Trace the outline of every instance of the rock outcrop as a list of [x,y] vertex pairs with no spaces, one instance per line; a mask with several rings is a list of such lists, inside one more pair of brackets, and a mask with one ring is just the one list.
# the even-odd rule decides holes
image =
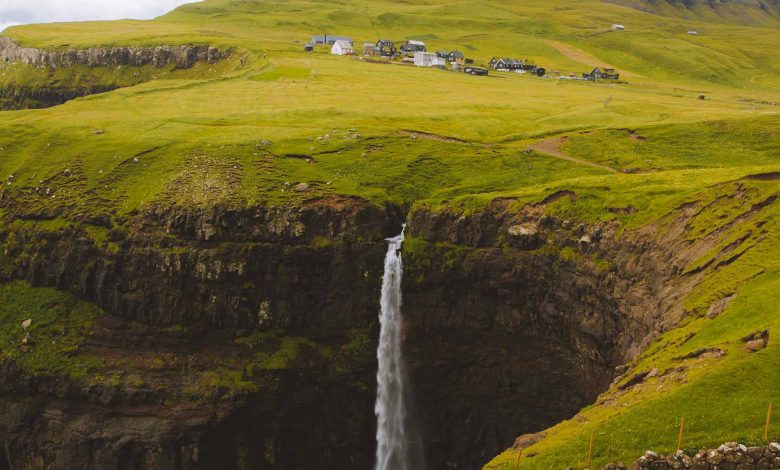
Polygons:
[[0,62],[20,62],[24,64],[40,67],[70,67],[78,65],[84,65],[93,67],[144,66],[164,67],[170,65],[174,65],[178,68],[189,68],[199,61],[214,63],[225,58],[229,55],[228,51],[210,45],[164,45],[149,47],[121,46],[109,47],[94,47],[82,49],[67,48],[63,49],[42,49],[19,46],[11,37],[0,37]]

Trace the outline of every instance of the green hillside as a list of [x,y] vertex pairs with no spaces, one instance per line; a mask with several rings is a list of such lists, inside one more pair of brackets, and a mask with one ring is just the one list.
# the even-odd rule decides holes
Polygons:
[[[626,230],[657,223],[685,202],[712,202],[691,222],[693,227],[719,228],[719,242],[726,246],[748,231],[757,236],[747,252],[681,300],[690,315],[660,337],[630,365],[631,372],[678,367],[678,357],[701,348],[718,347],[728,352],[727,357],[691,360],[684,381],[655,378],[625,392],[616,385],[579,415],[548,430],[546,439],[527,450],[519,468],[583,468],[591,429],[597,432],[596,464],[634,459],[647,449],[674,451],[676,422],[683,413],[691,422],[686,447],[713,446],[729,440],[757,441],[763,429],[762,415],[769,400],[779,402],[778,344],[754,354],[744,351],[740,338],[760,329],[776,330],[780,281],[780,207],[776,202],[780,165],[780,31],[775,10],[731,20],[733,9],[677,14],[676,6],[661,4],[651,10],[595,0],[448,2],[208,0],[184,6],[156,20],[16,26],[2,33],[28,47],[51,49],[125,45],[208,44],[232,50],[231,58],[214,65],[200,63],[190,70],[83,67],[56,71],[56,82],[115,83],[119,90],[76,99],[49,109],[0,112],[0,196],[19,202],[11,214],[0,212],[0,225],[23,231],[31,219],[48,219],[49,229],[84,227],[99,246],[111,247],[104,227],[89,221],[108,220],[115,229],[150,206],[240,207],[295,204],[319,195],[356,195],[378,204],[476,212],[498,197],[516,197],[521,202],[537,202],[558,190],[575,190],[577,202],[556,204],[550,211],[583,222],[617,219]],[[302,47],[314,34],[351,35],[358,46],[381,38],[425,40],[430,50],[459,49],[483,67],[494,56],[528,58],[550,71],[579,74],[609,64],[622,73],[623,83],[593,83],[497,72],[485,77],[331,55],[325,45],[308,54]],[[53,76],[31,66],[0,64],[0,87],[47,86]],[[738,295],[723,315],[711,320],[704,315],[710,304],[725,293]],[[517,452],[508,450],[485,468],[514,468]],[[729,223],[756,203],[772,200],[756,218]],[[11,285],[2,291],[4,303],[31,302]],[[743,185],[750,196],[734,201],[735,185]],[[626,31],[612,31],[613,23],[625,24]],[[616,215],[612,207],[636,208]],[[693,339],[678,347],[680,340],[694,333]]]

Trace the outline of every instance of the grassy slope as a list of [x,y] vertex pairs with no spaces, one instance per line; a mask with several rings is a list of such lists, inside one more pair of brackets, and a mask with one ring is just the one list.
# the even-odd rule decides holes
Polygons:
[[[563,203],[554,210],[585,221],[616,217],[605,208],[635,206],[636,214],[619,216],[629,228],[658,219],[685,200],[711,198],[745,175],[780,170],[777,111],[780,59],[772,45],[780,41],[779,30],[677,20],[591,0],[509,2],[498,0],[485,4],[433,1],[421,6],[380,1],[365,3],[213,1],[183,7],[153,22],[120,22],[16,27],[5,32],[28,45],[43,47],[204,42],[237,48],[231,62],[212,69],[170,74],[137,86],[77,100],[46,110],[0,113],[0,181],[30,207],[59,207],[65,224],[71,216],[84,211],[122,215],[154,203],[191,205],[281,203],[326,193],[355,194],[377,202],[459,205],[472,211],[498,195],[536,202],[557,189],[572,189],[579,195],[576,204]],[[598,426],[597,462],[633,458],[648,446],[670,451],[675,420],[684,411],[691,420],[690,445],[706,445],[742,437],[754,439],[759,422],[742,411],[759,414],[780,381],[772,368],[776,347],[748,356],[734,340],[745,333],[775,324],[772,292],[778,288],[777,247],[771,243],[778,229],[769,216],[765,240],[685,301],[693,318],[680,329],[665,334],[634,368],[667,367],[679,353],[671,343],[692,331],[700,332],[683,350],[719,344],[731,350],[726,360],[694,363],[682,385],[667,382],[660,391],[650,386],[585,411],[580,417],[555,427],[524,463],[524,469],[581,465],[589,428]],[[618,66],[631,83],[621,86],[563,82],[506,74],[485,78],[329,56],[324,48],[311,55],[299,51],[310,35],[324,32],[353,35],[358,43],[382,36],[426,38],[431,48],[460,48],[481,63],[498,54],[531,58],[553,70],[584,72],[597,61]],[[528,145],[546,136],[569,135],[564,150],[576,158],[641,173],[621,174],[539,154],[524,154]],[[739,288],[739,297],[725,314],[714,321],[697,317],[720,291]],[[749,182],[763,196],[777,191],[777,182]],[[509,451],[492,465],[510,468],[515,456]],[[310,193],[293,193],[287,184],[310,183]],[[626,33],[605,32],[613,21],[627,24]],[[716,402],[717,414],[708,412],[703,397]],[[718,214],[709,214],[701,224],[719,224]],[[697,38],[684,35],[689,28],[707,31]],[[620,128],[632,128],[646,140],[635,139]],[[766,273],[746,283],[758,265]],[[755,369],[759,382],[744,378]],[[313,161],[285,156],[307,154]],[[734,214],[740,207],[719,208]]]

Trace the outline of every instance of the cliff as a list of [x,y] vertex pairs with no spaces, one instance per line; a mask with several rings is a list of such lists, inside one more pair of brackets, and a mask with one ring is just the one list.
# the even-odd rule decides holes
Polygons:
[[112,47],[95,47],[83,49],[43,49],[24,47],[17,44],[11,37],[0,37],[0,62],[17,62],[38,67],[72,67],[78,65],[84,65],[92,67],[115,67],[124,65],[138,67],[150,65],[159,68],[174,64],[178,68],[189,68],[199,61],[214,63],[229,56],[229,52],[213,46],[205,45],[179,45],[175,46],[165,45],[150,47],[120,46]]

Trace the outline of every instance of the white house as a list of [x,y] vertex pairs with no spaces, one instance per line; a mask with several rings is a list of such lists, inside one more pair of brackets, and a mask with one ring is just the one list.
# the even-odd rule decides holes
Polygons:
[[625,26],[621,24],[613,24],[611,28],[614,30],[618,31],[622,31],[625,30]]
[[414,64],[419,67],[446,67],[446,60],[438,56],[434,53],[425,52],[421,51],[414,52]]
[[333,47],[332,45],[331,53],[335,55],[354,55],[354,51],[352,43],[344,40],[339,40],[334,42]]

